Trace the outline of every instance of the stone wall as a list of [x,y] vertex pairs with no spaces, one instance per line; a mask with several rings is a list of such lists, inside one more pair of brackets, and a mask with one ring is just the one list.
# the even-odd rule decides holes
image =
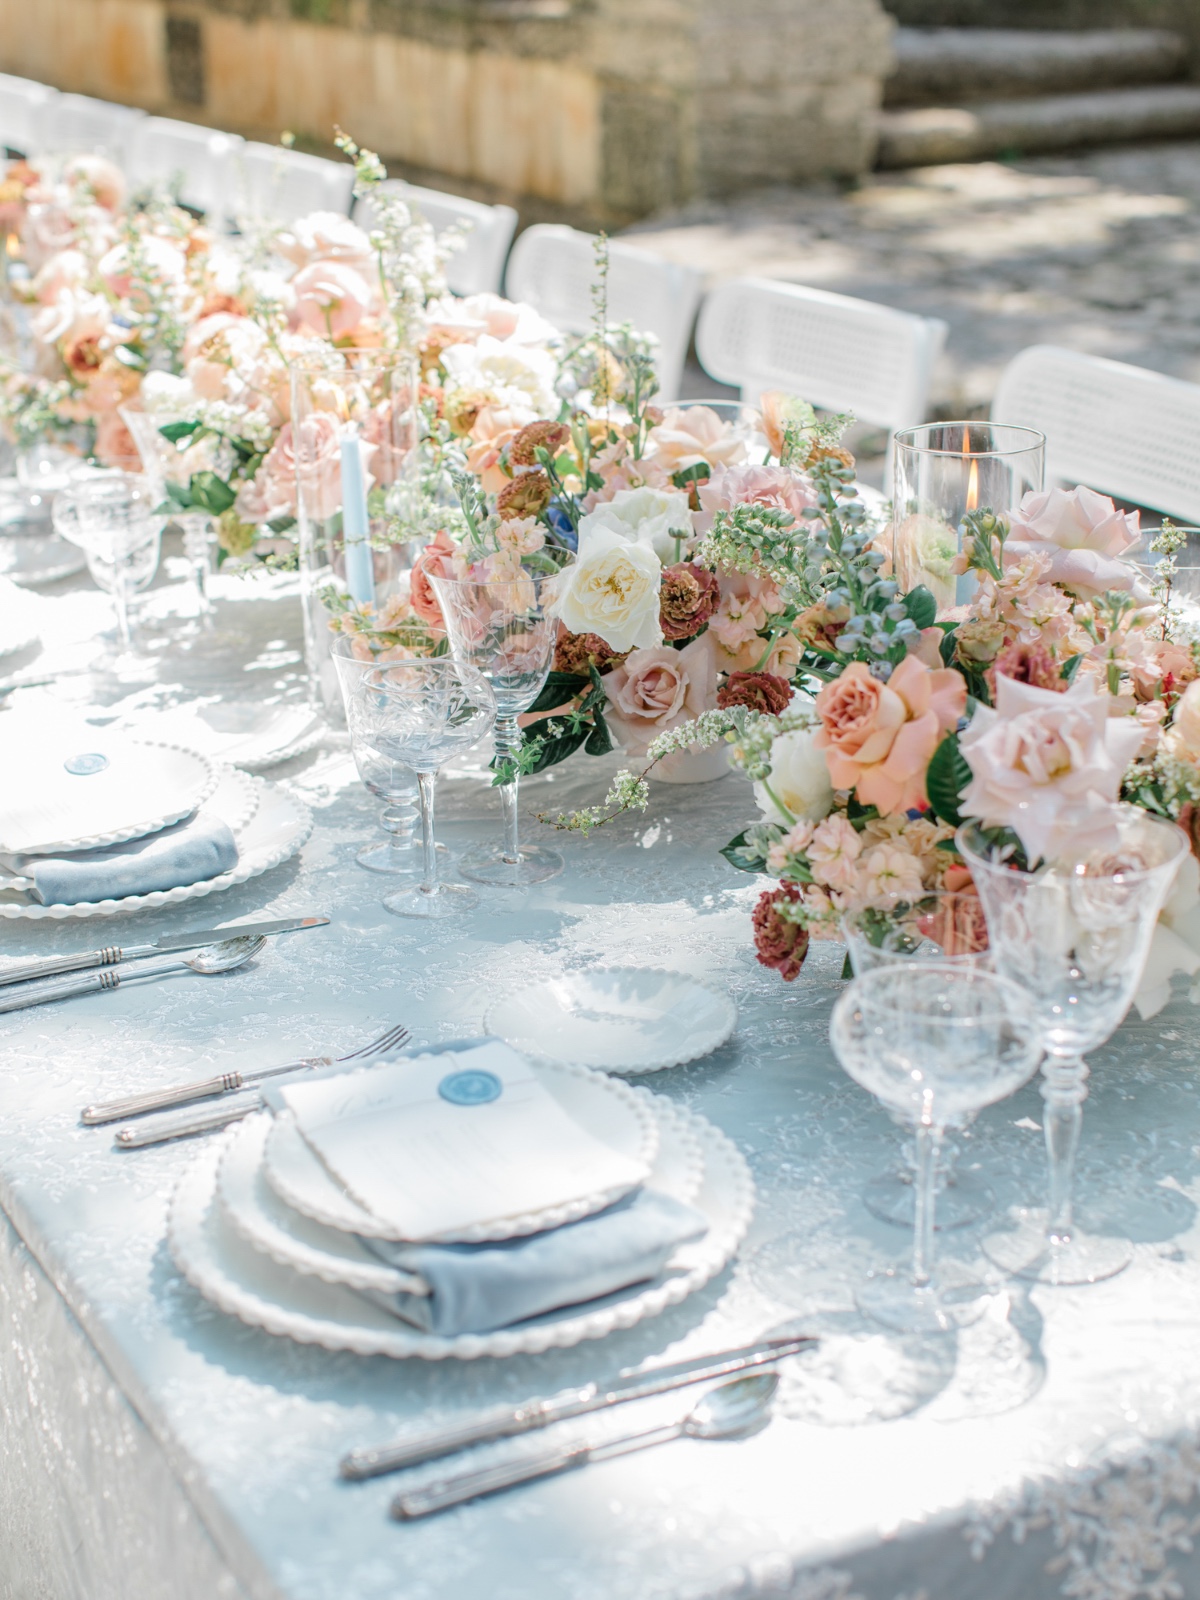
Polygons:
[[484,193],[537,200],[572,215],[619,221],[691,199],[764,184],[865,172],[873,157],[873,115],[890,62],[890,23],[878,0],[0,0],[0,68],[55,84],[274,140],[287,129],[308,147],[327,148],[335,122],[406,171]]

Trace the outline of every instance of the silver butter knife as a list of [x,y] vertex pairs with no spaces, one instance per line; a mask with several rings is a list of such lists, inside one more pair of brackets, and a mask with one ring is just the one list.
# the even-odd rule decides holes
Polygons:
[[342,1479],[360,1481],[449,1455],[476,1444],[520,1435],[621,1403],[658,1395],[696,1383],[768,1366],[819,1343],[814,1335],[769,1336],[752,1344],[636,1374],[623,1374],[608,1384],[594,1383],[578,1389],[568,1389],[548,1398],[529,1400],[514,1408],[499,1408],[481,1413],[461,1424],[409,1434],[384,1446],[351,1450],[338,1466]]
[[145,957],[196,948],[237,937],[270,936],[327,924],[331,919],[323,914],[305,917],[162,936],[149,943],[123,947],[111,946],[74,956],[62,956],[30,961],[0,968],[0,986],[92,968],[109,966]]
[[136,1149],[223,1128],[262,1108],[263,1102],[260,1094],[249,1091],[218,1100],[206,1108],[149,1117],[135,1125],[118,1129],[113,1143],[120,1149]]

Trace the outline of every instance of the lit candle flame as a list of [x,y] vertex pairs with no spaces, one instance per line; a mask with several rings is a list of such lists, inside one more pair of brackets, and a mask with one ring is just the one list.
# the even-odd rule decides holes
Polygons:
[[979,484],[978,461],[972,459],[970,467],[966,500],[966,512],[972,512],[978,509],[979,501]]

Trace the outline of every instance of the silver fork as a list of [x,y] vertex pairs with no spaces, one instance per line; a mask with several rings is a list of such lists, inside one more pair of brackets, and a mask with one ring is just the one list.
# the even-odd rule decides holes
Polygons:
[[288,1073],[340,1064],[398,1048],[408,1037],[408,1030],[402,1025],[394,1025],[378,1039],[340,1058],[323,1057],[301,1058],[283,1065],[244,1073],[233,1071],[173,1088],[153,1091],[85,1107],[81,1113],[81,1120],[85,1125],[94,1126],[226,1095]]

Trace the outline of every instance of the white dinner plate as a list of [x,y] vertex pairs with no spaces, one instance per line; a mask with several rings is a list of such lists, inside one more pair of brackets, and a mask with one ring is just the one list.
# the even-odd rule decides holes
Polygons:
[[193,813],[216,788],[216,770],[209,758],[189,749],[143,741],[87,725],[41,731],[28,715],[0,724],[0,770],[17,781],[5,784],[5,798],[0,804],[0,855],[44,855],[98,848],[153,834]]
[[727,1137],[698,1114],[676,1107],[676,1113],[689,1124],[703,1157],[703,1179],[692,1202],[710,1223],[704,1238],[680,1247],[661,1276],[586,1304],[563,1308],[500,1331],[448,1337],[418,1332],[348,1288],[296,1273],[265,1256],[237,1233],[225,1216],[216,1196],[217,1174],[225,1147],[237,1130],[203,1150],[178,1184],[170,1208],[167,1241],[182,1275],[213,1305],[248,1324],[302,1343],[367,1355],[425,1359],[505,1357],[567,1347],[625,1329],[688,1298],[724,1268],[743,1240],[754,1206],[753,1182],[743,1156]]
[[137,727],[141,736],[159,738],[190,747],[217,761],[229,763],[251,771],[262,771],[314,748],[326,730],[324,719],[305,704],[261,705],[252,703],[219,701],[211,704],[182,706],[153,714],[138,712]]
[[35,643],[40,635],[40,602],[22,591],[17,584],[0,574],[0,657],[15,653]]
[[[237,786],[229,788],[230,804],[244,804],[246,784],[257,804],[245,824],[233,827],[239,858],[232,870],[190,885],[133,896],[71,905],[41,905],[0,902],[0,919],[52,920],[106,916],[175,904],[222,891],[260,875],[292,857],[300,850],[312,831],[312,816],[307,806],[291,792],[262,779],[229,769]],[[217,794],[207,804],[215,810]]]
[[[582,1068],[544,1062],[534,1067],[542,1083],[573,1118],[597,1138],[647,1169],[656,1157],[659,1134],[658,1123],[649,1104],[628,1086]],[[266,1139],[264,1163],[268,1183],[288,1205],[324,1225],[354,1234],[393,1239],[396,1233],[353,1199],[338,1184],[303,1137],[290,1114],[277,1115]],[[630,1186],[598,1190],[576,1199],[504,1219],[482,1223],[437,1236],[437,1243],[479,1243],[527,1235],[578,1220],[615,1202]]]
[[[246,1119],[224,1149],[218,1176],[219,1202],[227,1220],[242,1238],[279,1264],[301,1274],[361,1291],[426,1293],[424,1281],[416,1275],[385,1265],[352,1235],[317,1222],[288,1206],[266,1180],[263,1157],[272,1119],[264,1113]],[[693,1203],[703,1181],[703,1155],[690,1122],[676,1105],[660,1096],[648,1096],[659,1130],[659,1144],[648,1185],[687,1204]]]
[[695,1060],[720,1047],[734,1032],[738,1013],[731,996],[683,974],[656,969],[609,967],[583,971],[572,971],[500,998],[489,1008],[484,1031],[499,1036],[516,1049],[545,1060],[575,1063],[610,1072],[635,1074],[652,1072]]

